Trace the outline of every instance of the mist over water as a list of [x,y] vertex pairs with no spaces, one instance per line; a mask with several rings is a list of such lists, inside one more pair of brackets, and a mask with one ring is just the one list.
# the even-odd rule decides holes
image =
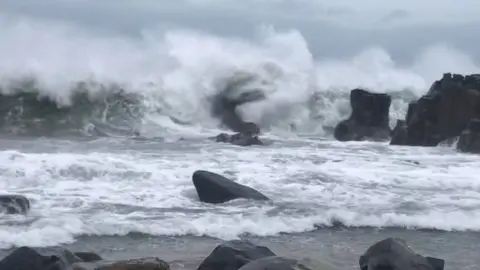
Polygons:
[[[404,116],[408,102],[424,94],[433,82],[447,72],[467,74],[480,72],[477,23],[469,12],[479,4],[469,1],[457,9],[446,0],[437,2],[435,18],[428,17],[433,11],[409,1],[399,1],[395,9],[375,1],[329,3],[324,1],[279,1],[275,2],[247,1],[242,3],[210,1],[59,1],[7,0],[0,14],[0,133],[6,140],[0,153],[0,187],[8,193],[22,193],[33,200],[32,214],[26,217],[8,217],[0,221],[0,248],[26,244],[46,246],[72,242],[80,235],[123,235],[136,232],[160,236],[193,235],[233,239],[245,233],[258,236],[307,231],[339,222],[347,226],[399,227],[450,230],[480,230],[480,224],[468,221],[480,215],[474,208],[480,203],[478,160],[473,156],[459,154],[448,148],[395,148],[380,143],[360,142],[342,143],[331,141],[330,130],[350,113],[349,90],[362,87],[374,92],[388,92],[393,99],[390,111],[391,123]],[[266,138],[276,141],[270,148],[239,148],[232,146],[197,141],[222,131],[219,121],[211,116],[210,98],[237,75],[252,78],[248,83],[240,86],[236,94],[256,90],[266,93],[266,100],[243,105],[240,110],[245,119],[259,124]],[[274,200],[261,204],[239,201],[216,207],[198,202],[189,177],[196,169],[206,169],[221,173],[262,191]],[[89,142],[51,140],[49,136],[66,134],[103,138]],[[15,142],[13,134],[25,134],[39,139]],[[163,142],[157,138],[188,139],[180,143]],[[153,140],[129,140],[135,132]]]

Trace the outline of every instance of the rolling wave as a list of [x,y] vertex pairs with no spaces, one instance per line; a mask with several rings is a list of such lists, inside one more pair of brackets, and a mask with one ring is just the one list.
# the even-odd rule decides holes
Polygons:
[[[198,31],[182,29],[146,30],[141,38],[90,33],[76,26],[29,19],[3,19],[0,29],[3,33],[0,44],[0,81],[2,133],[37,135],[71,134],[101,136],[141,134],[145,136],[163,136],[167,134],[210,133],[223,128],[221,117],[212,110],[212,98],[225,93],[226,85],[234,85],[230,99],[245,99],[236,109],[243,120],[257,123],[264,132],[325,135],[341,119],[349,114],[348,94],[351,89],[361,87],[376,92],[386,92],[394,95],[390,114],[393,122],[404,115],[407,102],[425,93],[432,82],[444,72],[470,73],[478,71],[476,64],[466,55],[449,47],[437,45],[427,48],[410,65],[400,66],[383,48],[375,47],[361,51],[351,59],[318,59],[311,53],[309,45],[298,30],[277,31],[271,28],[263,28],[253,40],[218,36]],[[248,78],[239,84],[232,83],[242,76]],[[253,98],[256,102],[245,102]],[[24,46],[32,43],[36,46]]]

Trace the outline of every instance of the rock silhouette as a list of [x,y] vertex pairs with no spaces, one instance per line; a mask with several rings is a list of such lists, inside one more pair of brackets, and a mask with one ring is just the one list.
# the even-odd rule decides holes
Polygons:
[[350,117],[346,120],[341,121],[336,127],[334,131],[334,137],[340,141],[344,141],[377,140],[388,140],[390,136],[389,117],[389,109],[391,102],[391,98],[388,94],[372,93],[362,89],[353,89],[350,93],[350,102],[352,110]]

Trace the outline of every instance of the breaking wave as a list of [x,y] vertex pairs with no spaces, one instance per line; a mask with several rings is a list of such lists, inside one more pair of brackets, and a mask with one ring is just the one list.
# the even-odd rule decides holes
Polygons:
[[392,122],[405,114],[406,103],[422,94],[444,72],[468,73],[478,71],[477,66],[467,56],[453,49],[440,45],[427,48],[408,66],[398,66],[385,49],[373,47],[350,59],[317,59],[310,53],[309,46],[300,32],[295,30],[277,31],[268,27],[261,28],[254,39],[227,38],[191,30],[145,31],[141,38],[122,36],[100,36],[72,26],[60,26],[52,22],[36,22],[26,19],[2,18],[0,44],[0,132],[5,133],[48,136],[60,135],[115,136],[165,136],[169,134],[208,133],[221,128],[220,121],[211,115],[211,97],[225,89],[225,85],[239,76],[248,77],[247,83],[237,84],[233,96],[257,92],[265,96],[263,100],[242,105],[239,109],[245,119],[258,123],[265,132],[325,135],[341,119],[349,115],[348,93],[351,88],[363,87],[375,92],[389,92],[393,97],[391,112]]

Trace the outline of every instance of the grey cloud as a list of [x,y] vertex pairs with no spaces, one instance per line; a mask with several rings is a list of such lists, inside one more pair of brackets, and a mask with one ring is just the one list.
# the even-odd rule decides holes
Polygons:
[[[477,58],[480,58],[478,50],[475,45],[480,42],[480,34],[477,30],[480,23],[450,24],[445,25],[429,24],[398,26],[382,29],[367,27],[360,29],[355,25],[341,26],[333,22],[331,18],[339,20],[358,14],[358,9],[345,7],[341,5],[333,6],[319,2],[309,5],[294,5],[292,0],[270,5],[271,9],[267,9],[267,4],[258,7],[258,0],[246,0],[241,3],[225,0],[221,6],[218,1],[198,0],[155,1],[139,0],[135,1],[123,0],[104,0],[100,1],[86,0],[65,1],[55,0],[5,0],[3,12],[45,19],[50,19],[73,23],[93,31],[104,31],[133,36],[138,36],[143,30],[160,26],[174,26],[192,28],[224,36],[237,36],[249,38],[254,34],[257,27],[262,24],[271,24],[277,29],[298,29],[307,41],[312,52],[317,57],[349,57],[373,45],[387,48],[398,61],[408,61],[424,47],[438,43],[446,43],[463,50]],[[411,14],[405,10],[396,8],[398,10],[390,10],[387,16],[382,15],[386,21],[401,20],[408,21]],[[387,24],[383,22],[373,26]],[[321,14],[314,18],[314,14]]]
[[408,11],[399,9],[397,9],[392,11],[380,19],[379,23],[388,23],[397,22],[408,18],[410,14],[409,13]]

